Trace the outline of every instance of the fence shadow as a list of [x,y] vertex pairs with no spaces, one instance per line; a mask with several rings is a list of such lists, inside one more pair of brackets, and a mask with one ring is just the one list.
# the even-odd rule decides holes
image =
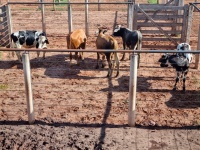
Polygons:
[[[119,125],[111,124],[106,124],[100,123],[102,124],[96,123],[90,124],[84,123],[80,123],[62,122],[57,122],[49,123],[44,121],[38,120],[37,119],[33,125],[53,126],[54,127],[61,127],[65,126],[70,127],[91,128],[125,128],[129,127],[128,124],[117,124]],[[200,126],[185,126],[179,127],[161,126],[143,126],[136,124],[136,126],[132,128],[148,129],[153,130],[163,130],[170,129],[168,130],[174,129],[178,130],[178,129],[182,130],[183,129],[189,129],[193,130],[200,129]],[[22,120],[20,121],[0,121],[0,127],[1,125],[5,125],[16,126],[25,125],[29,126],[29,125],[28,121]]]

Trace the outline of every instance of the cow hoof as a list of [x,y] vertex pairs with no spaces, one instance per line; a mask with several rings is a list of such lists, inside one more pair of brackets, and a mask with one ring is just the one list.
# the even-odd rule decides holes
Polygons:
[[176,91],[176,88],[173,88],[173,91]]

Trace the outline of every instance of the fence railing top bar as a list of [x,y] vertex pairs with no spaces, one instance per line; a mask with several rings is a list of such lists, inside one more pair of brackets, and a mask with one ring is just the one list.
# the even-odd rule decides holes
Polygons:
[[200,4],[200,2],[195,2],[193,3],[188,3],[191,4]]
[[200,50],[185,51],[169,50],[127,50],[119,49],[121,50],[105,49],[95,49],[97,50],[91,49],[87,49],[83,50],[79,49],[51,49],[53,48],[49,49],[40,49],[32,48],[30,49],[26,48],[22,49],[12,48],[0,48],[0,51],[18,51],[35,52],[39,51],[46,52],[92,52],[96,53],[97,52],[111,52],[124,53],[122,52],[131,53],[193,53],[200,54]]
[[56,2],[40,2],[42,3],[36,2],[9,2],[6,4],[37,4],[35,5],[44,4],[82,4],[80,5],[87,4],[134,4],[134,2],[58,2],[60,3]]

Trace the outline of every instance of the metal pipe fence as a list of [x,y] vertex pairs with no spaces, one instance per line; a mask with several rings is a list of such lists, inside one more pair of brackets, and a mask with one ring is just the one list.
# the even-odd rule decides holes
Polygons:
[[[117,78],[108,79],[104,77],[106,70],[94,71],[94,62],[91,58],[86,60],[85,64],[78,67],[71,66],[64,60],[67,53],[60,54],[64,52],[72,52],[81,50],[57,49],[44,49],[43,51],[52,53],[51,57],[56,58],[54,61],[49,59],[42,61],[35,59],[30,59],[30,63],[31,69],[29,73],[31,72],[32,85],[34,103],[27,105],[34,108],[31,112],[26,105],[25,90],[25,83],[21,74],[26,71],[22,71],[24,65],[18,64],[19,68],[15,68],[16,62],[1,61],[0,65],[1,77],[0,87],[1,91],[1,100],[3,104],[1,109],[3,118],[14,119],[26,120],[26,115],[33,115],[29,122],[32,123],[35,119],[46,119],[39,117],[46,114],[48,121],[48,116],[58,121],[78,121],[89,122],[93,121],[98,122],[97,118],[102,119],[103,114],[108,116],[110,122],[116,118],[120,124],[128,124],[133,127],[135,124],[146,125],[153,125],[154,123],[162,125],[178,124],[183,126],[188,124],[194,126],[198,124],[199,109],[200,105],[198,101],[199,88],[199,71],[192,69],[188,73],[192,72],[188,80],[188,87],[192,85],[186,94],[179,92],[175,94],[171,93],[172,86],[175,79],[175,71],[169,68],[168,72],[163,74],[163,70],[158,68],[158,57],[160,53],[183,53],[173,50],[148,50],[134,51],[136,53],[141,53],[143,59],[141,63],[142,68],[138,70],[133,60],[121,63],[120,68],[121,75]],[[25,51],[24,55],[37,51],[37,49],[2,49],[1,47],[0,51]],[[137,70],[137,86],[135,82],[130,82],[133,78],[128,70]],[[91,54],[92,53],[109,51],[110,52],[117,52],[114,50],[85,50],[85,53]],[[200,53],[200,49],[196,51],[186,51],[195,55]],[[129,53],[133,51],[127,50],[119,50],[118,53],[125,52]],[[194,115],[186,113],[193,107]],[[188,123],[185,114],[193,119]],[[138,89],[130,95],[131,89],[136,87]],[[183,105],[184,111],[179,113],[180,106]],[[121,93],[127,93],[127,96],[120,98]],[[136,101],[131,101],[131,95],[136,97]],[[54,57],[54,53],[60,53],[59,57]],[[171,120],[165,120],[165,118],[171,115]],[[11,114],[16,111],[17,118]],[[169,84],[164,84],[167,80]],[[168,105],[168,109],[164,108]],[[48,78],[51,78],[50,83]],[[152,59],[146,59],[150,57]]]

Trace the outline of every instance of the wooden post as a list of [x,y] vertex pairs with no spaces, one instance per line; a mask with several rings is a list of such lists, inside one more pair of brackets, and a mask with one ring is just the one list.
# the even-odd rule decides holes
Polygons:
[[[46,27],[45,18],[44,14],[45,16],[44,12],[45,14],[44,9],[44,4],[41,4],[41,9],[42,7],[41,11],[42,19],[42,28],[43,32],[46,32]],[[39,0],[42,2],[43,2],[43,0]]]
[[[12,22],[10,9],[10,5],[6,5],[6,11],[8,23],[8,29],[9,35],[11,35],[13,31],[12,26]],[[9,43],[10,46],[8,46],[12,48],[12,42],[10,36],[9,37],[9,41],[10,45]]]
[[130,72],[129,85],[129,100],[128,117],[128,125],[131,126],[135,126],[135,122],[136,108],[136,96],[137,80],[137,72],[138,60],[138,56],[137,54],[133,54],[129,57],[131,57]]
[[31,73],[30,65],[29,54],[25,52],[25,53],[22,54],[22,58],[23,66],[24,74],[25,86],[26,96],[27,104],[27,108],[28,118],[29,124],[33,124],[35,122],[34,111],[34,103],[32,91]]
[[53,4],[54,2],[53,7],[54,12],[56,10],[55,5],[55,0],[53,0]]
[[183,39],[185,36],[186,40],[185,40],[188,44],[190,41],[190,37],[192,25],[192,20],[194,7],[191,5],[189,6],[188,15],[185,15],[188,17],[183,19],[186,20],[187,20],[187,29],[186,30],[184,29],[182,29],[186,31],[184,32],[186,32],[184,36],[184,37],[182,37]]
[[[89,27],[88,14],[88,4],[85,4],[85,28],[86,36],[89,36]],[[85,0],[85,3],[88,3],[88,0]]]
[[134,9],[133,14],[133,23],[132,21],[133,26],[132,24],[133,30],[137,30],[138,28],[137,20],[138,16],[138,12],[137,14],[138,10],[138,6],[139,8],[138,3],[137,5],[133,5],[134,8],[132,9]]
[[[41,4],[39,4],[38,7],[39,11],[41,8]],[[41,3],[42,1],[43,0],[38,0],[38,3]]]
[[[199,69],[200,58],[200,54],[195,54],[195,69]],[[199,26],[198,37],[197,50],[200,50],[200,24]]]
[[128,0],[128,2],[132,2],[132,4],[128,4],[128,10],[127,23],[129,29],[132,30],[133,30],[133,25],[132,27],[133,23],[133,12],[134,8],[133,1],[132,0]]
[[68,23],[69,29],[69,33],[71,33],[73,29],[72,24],[72,12],[70,2],[70,0],[68,0]]
[[100,5],[101,0],[98,0],[98,11],[101,11],[101,3]]
[[[179,0],[178,2],[178,6],[184,6],[184,0]],[[178,10],[178,15],[183,15],[183,10]],[[177,23],[181,23],[181,19],[177,19]],[[177,30],[180,31],[181,31],[180,27],[177,27]]]

